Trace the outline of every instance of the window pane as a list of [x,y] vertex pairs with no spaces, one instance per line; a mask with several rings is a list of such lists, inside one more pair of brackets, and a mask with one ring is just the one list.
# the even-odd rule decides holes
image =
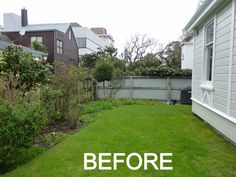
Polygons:
[[32,38],[31,36],[31,42],[35,41],[36,39],[37,38],[33,36]]
[[37,37],[37,39],[36,40],[41,43],[43,42],[42,37]]
[[73,39],[72,38],[72,35],[70,30],[69,32],[69,40]]
[[212,23],[208,25],[207,28],[206,33],[207,31],[207,41],[206,42],[208,43],[213,42],[214,34],[214,23]]
[[86,48],[86,38],[78,38],[77,40],[78,48]]
[[211,81],[212,79],[212,67],[213,53],[213,46],[212,44],[208,46],[207,45],[206,51],[207,49],[207,54],[206,69],[206,79],[207,81]]

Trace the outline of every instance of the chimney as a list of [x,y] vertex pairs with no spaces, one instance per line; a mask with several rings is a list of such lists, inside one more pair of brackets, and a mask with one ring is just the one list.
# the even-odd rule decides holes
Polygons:
[[29,25],[28,24],[28,20],[27,11],[24,7],[22,10],[21,8],[21,23],[22,27]]

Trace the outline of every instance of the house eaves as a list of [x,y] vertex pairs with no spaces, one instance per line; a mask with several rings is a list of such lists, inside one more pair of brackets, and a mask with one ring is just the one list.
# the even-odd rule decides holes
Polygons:
[[229,2],[229,0],[205,0],[203,4],[201,6],[196,12],[187,24],[183,30],[183,31],[185,34],[185,38],[190,36],[194,34],[196,27],[203,22],[206,18],[210,16],[212,12],[216,10],[222,3]]

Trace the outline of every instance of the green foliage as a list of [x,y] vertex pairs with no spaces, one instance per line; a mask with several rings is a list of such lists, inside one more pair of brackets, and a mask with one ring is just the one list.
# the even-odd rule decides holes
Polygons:
[[65,133],[61,132],[54,132],[47,134],[42,137],[41,140],[41,144],[43,144],[43,146],[50,147],[54,146],[62,141],[66,139],[67,135]]
[[133,71],[133,75],[144,76],[150,76],[167,77],[191,77],[192,73],[192,70],[188,69],[182,69],[184,70],[179,69],[171,68],[163,66],[159,66],[161,67],[157,67],[143,68],[144,67],[137,68]]
[[86,77],[85,73],[80,69],[72,65],[68,66],[62,63],[55,63],[55,73],[50,80],[51,80],[52,87],[54,91],[52,92],[53,96],[53,92],[59,93],[55,95],[58,98],[52,98],[54,107],[56,111],[60,112],[63,116],[65,120],[66,120],[71,124],[71,128],[75,128],[77,126],[79,119],[80,104],[84,101],[84,94],[82,88],[82,82]]
[[50,117],[51,120],[56,121],[64,119],[63,118],[63,117],[62,113],[58,112],[59,111],[56,111],[52,112],[52,113]]
[[96,53],[92,53],[90,54],[86,54],[81,57],[81,66],[85,68],[89,69],[89,74],[90,72],[93,68],[95,68],[96,63],[98,60],[98,55]]
[[180,41],[173,41],[168,44],[167,44],[165,48],[158,52],[157,54],[162,61],[163,65],[167,66],[165,67],[176,68],[181,68],[181,45]]
[[118,99],[108,98],[110,99],[100,100],[89,102],[83,105],[81,111],[81,118],[83,122],[87,123],[92,122],[95,120],[98,113],[105,110],[111,110],[115,107],[116,107],[124,105],[152,105],[156,104],[156,101],[148,100],[127,99]]
[[133,71],[138,71],[139,69],[142,70],[142,68],[148,69],[151,68],[157,68],[161,66],[162,64],[161,60],[153,54],[150,53],[148,54],[141,60],[139,60],[135,62],[130,65],[129,64],[128,70],[132,72]]
[[97,101],[93,101],[88,103],[83,106],[83,108],[81,112],[82,115],[87,114],[92,114],[97,113],[103,110],[111,110],[113,106],[112,104],[113,103],[105,100],[99,100]]
[[48,50],[46,46],[39,42],[35,40],[35,41],[32,42],[32,48],[35,50],[47,53]]
[[60,119],[62,117],[58,111],[56,111],[56,107],[57,103],[61,97],[62,95],[62,94],[61,90],[56,90],[54,89],[50,86],[44,86],[46,87],[41,87],[40,92],[40,94],[41,104],[44,109],[45,116],[49,119],[56,120]]
[[100,62],[96,64],[96,66],[95,70],[93,74],[95,79],[99,82],[111,81],[114,75],[114,68],[112,64],[108,61],[100,61]]
[[36,104],[30,104],[32,105],[25,104],[21,104],[13,105],[7,101],[1,99],[0,102],[0,159],[0,166],[5,166],[13,163],[19,154],[31,146],[34,140],[38,137],[44,122],[42,115],[39,111],[40,111],[40,107]]
[[23,52],[22,48],[21,48],[17,46],[8,46],[3,52],[3,60],[2,58],[3,63],[0,66],[0,74],[8,79],[10,74],[13,74],[14,78],[13,78],[17,83],[16,88],[20,89],[24,92],[28,91],[30,89],[38,84],[45,83],[47,80],[49,74],[50,74],[52,67],[45,61],[41,59],[34,59],[32,55],[28,53]]

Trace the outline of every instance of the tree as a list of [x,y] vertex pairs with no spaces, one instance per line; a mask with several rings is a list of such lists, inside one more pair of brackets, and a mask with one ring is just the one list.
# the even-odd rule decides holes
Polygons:
[[39,42],[35,40],[35,41],[32,42],[32,47],[33,49],[38,51],[45,52],[45,54],[48,50],[46,46]]
[[152,38],[147,37],[147,35],[135,35],[131,37],[130,41],[127,41],[125,46],[124,51],[122,54],[123,58],[130,64],[131,64],[137,61],[138,60],[142,59],[147,52],[151,52],[155,48],[156,44],[156,41]]
[[92,69],[95,68],[96,62],[98,61],[98,57],[97,53],[93,53],[89,54],[86,54],[81,57],[81,66],[87,69],[88,69],[88,73],[91,73]]
[[108,47],[104,47],[106,48],[97,52],[98,57],[103,58],[109,59],[113,59],[117,58],[118,51],[117,53],[118,49],[112,46],[106,46]]
[[93,72],[94,77],[98,82],[102,82],[103,84],[103,89],[104,97],[106,97],[105,90],[105,81],[111,81],[113,79],[114,73],[114,69],[112,64],[108,61],[101,61],[97,63],[96,66],[94,73]]
[[160,50],[157,54],[159,56],[165,66],[172,68],[181,68],[181,46],[179,41],[174,41],[167,44],[167,45],[164,49]]
[[161,66],[162,65],[162,61],[154,54],[152,53],[148,53],[148,54],[144,56],[142,60],[139,60],[135,62],[131,65],[130,64],[128,68],[129,72],[134,73],[138,73],[139,69],[140,70],[146,69],[147,70],[151,68],[157,68]]

